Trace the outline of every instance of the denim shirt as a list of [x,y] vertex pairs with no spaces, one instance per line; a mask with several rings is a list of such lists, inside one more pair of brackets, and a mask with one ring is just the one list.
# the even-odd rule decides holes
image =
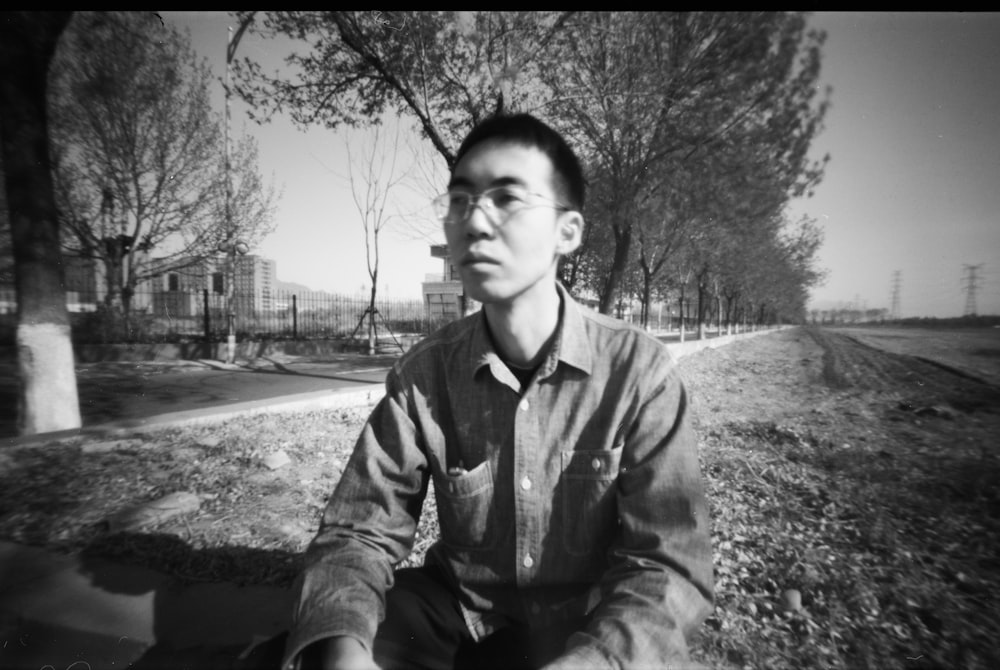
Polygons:
[[283,667],[294,668],[297,654],[310,643],[336,635],[354,636],[370,649],[384,610],[384,592],[393,584],[393,567],[410,553],[425,494],[434,491],[441,536],[428,551],[424,562],[440,565],[455,591],[471,635],[477,639],[512,621],[536,628],[588,616],[586,627],[568,637],[563,655],[546,668],[662,667],[666,661],[687,659],[686,637],[708,616],[712,607],[712,574],[709,520],[685,391],[675,364],[664,345],[636,328],[582,308],[558,285],[562,303],[559,330],[549,354],[525,389],[494,351],[483,311],[448,325],[403,354],[386,377],[386,393],[369,418],[323,515],[321,527],[307,551]]

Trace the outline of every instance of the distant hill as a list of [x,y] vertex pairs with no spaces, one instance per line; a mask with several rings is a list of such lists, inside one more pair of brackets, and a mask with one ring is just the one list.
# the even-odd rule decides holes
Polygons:
[[275,285],[276,290],[282,292],[293,293],[310,292],[314,290],[301,284],[276,280]]

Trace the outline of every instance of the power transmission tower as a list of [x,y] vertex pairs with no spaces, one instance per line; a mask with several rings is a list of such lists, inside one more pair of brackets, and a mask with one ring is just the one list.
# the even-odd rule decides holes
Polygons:
[[982,264],[973,265],[969,264],[963,266],[966,274],[963,278],[963,285],[966,292],[966,298],[964,316],[977,316],[976,297],[976,292],[978,288],[977,277],[977,272],[982,266]]
[[891,319],[895,320],[900,318],[900,302],[901,280],[901,271],[897,270],[893,272],[890,317]]

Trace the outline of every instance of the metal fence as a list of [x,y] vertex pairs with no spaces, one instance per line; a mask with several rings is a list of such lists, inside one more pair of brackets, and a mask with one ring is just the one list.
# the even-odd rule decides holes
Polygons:
[[[132,296],[128,319],[122,323],[106,307],[102,298],[67,292],[73,338],[77,343],[224,341],[228,332],[226,295],[206,289],[180,289],[149,292],[137,292]],[[354,337],[367,340],[369,300],[367,295],[343,295],[314,292],[299,293],[278,291],[242,293],[237,290],[234,296],[234,328],[238,339],[338,339]],[[374,317],[378,336],[424,335],[443,324],[431,320],[423,300],[378,298],[375,304]],[[16,325],[16,296],[12,290],[0,290],[0,343],[13,344]]]

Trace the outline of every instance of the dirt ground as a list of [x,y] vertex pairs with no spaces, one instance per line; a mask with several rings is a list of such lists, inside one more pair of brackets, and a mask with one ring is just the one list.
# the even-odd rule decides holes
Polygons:
[[[714,527],[717,608],[695,650],[712,667],[947,668],[1000,667],[994,604],[1000,596],[1000,461],[995,447],[1000,428],[1000,331],[931,331],[927,333],[795,328],[692,354],[679,361],[697,423]],[[214,425],[121,436],[96,444],[72,440],[0,453],[0,538],[67,551],[88,552],[155,567],[185,579],[288,584],[296,572],[301,553],[316,530],[319,514],[369,410],[363,409],[261,416]],[[160,520],[135,513],[138,505],[183,491],[195,502],[187,513]],[[412,562],[417,562],[435,534],[432,508],[422,522]],[[783,594],[791,588],[801,593],[802,608],[782,609]],[[289,458],[283,466],[267,459],[279,453]]]
[[[700,645],[712,667],[935,668],[1000,668],[995,604],[1000,596],[1000,456],[995,448],[1000,430],[1000,386],[982,381],[997,372],[1000,331],[933,331],[896,333],[876,330],[796,329],[697,354],[681,361],[702,436],[702,458],[713,510],[717,604]],[[803,609],[783,612],[783,595],[789,588],[801,593]],[[887,342],[899,353],[869,346]]]

